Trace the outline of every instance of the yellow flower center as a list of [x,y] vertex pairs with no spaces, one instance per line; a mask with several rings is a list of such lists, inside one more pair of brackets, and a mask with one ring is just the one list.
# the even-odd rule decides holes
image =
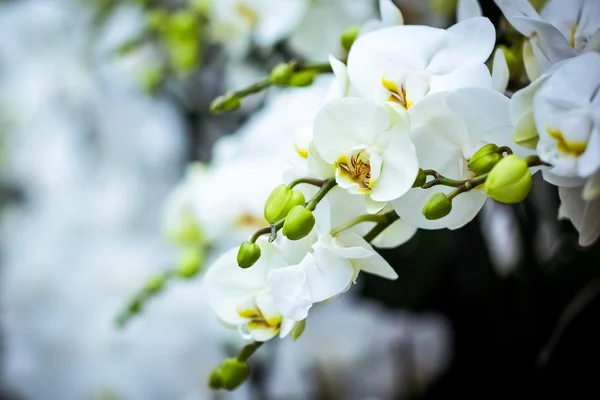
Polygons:
[[382,77],[382,84],[384,88],[390,92],[390,96],[386,101],[398,103],[403,107],[408,110],[414,103],[408,99],[406,94],[406,90],[402,84],[400,89],[393,81],[391,81],[384,78],[386,77]]
[[566,155],[571,155],[577,157],[581,156],[585,152],[587,148],[587,143],[579,141],[570,141],[566,139],[561,131],[557,129],[553,129],[548,127],[547,131],[550,137],[551,137],[557,141],[557,147],[560,152]]
[[252,306],[246,305],[237,309],[237,312],[240,317],[245,318],[250,320],[247,324],[249,330],[262,329],[274,329],[278,331],[280,327],[282,320],[281,314],[267,318],[256,304]]
[[335,165],[342,177],[351,182],[358,184],[360,190],[365,193],[369,193],[374,183],[371,179],[371,166],[368,152],[365,150],[360,150],[355,152],[349,157],[346,155],[341,155],[336,162]]

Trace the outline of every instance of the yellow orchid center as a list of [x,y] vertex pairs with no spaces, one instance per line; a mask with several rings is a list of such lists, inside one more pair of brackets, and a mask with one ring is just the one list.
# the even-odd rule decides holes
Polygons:
[[339,172],[340,176],[349,181],[357,184],[361,192],[366,193],[370,193],[375,182],[371,175],[371,166],[369,154],[367,150],[358,150],[349,155],[344,154],[339,157],[335,163],[335,167]]
[[262,312],[258,306],[255,304],[253,305],[245,305],[237,308],[237,312],[240,317],[245,318],[250,320],[247,325],[251,331],[253,326],[256,329],[275,329],[279,330],[282,320],[282,315],[274,315],[270,317],[266,317]]
[[577,157],[581,156],[585,152],[587,148],[587,143],[579,141],[570,141],[566,139],[561,131],[557,129],[547,128],[547,131],[550,137],[551,137],[557,141],[557,147],[560,152],[566,155],[571,155]]
[[406,90],[402,84],[400,89],[393,81],[389,80],[382,76],[382,84],[384,88],[390,92],[390,96],[386,101],[398,103],[403,107],[408,110],[414,103],[407,98]]

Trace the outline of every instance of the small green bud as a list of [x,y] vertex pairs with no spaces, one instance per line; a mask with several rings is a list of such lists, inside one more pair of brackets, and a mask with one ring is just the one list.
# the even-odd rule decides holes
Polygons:
[[298,339],[303,333],[305,329],[306,325],[306,319],[305,319],[296,323],[290,334],[292,338],[294,341]]
[[515,155],[509,155],[496,164],[489,174],[485,183],[485,193],[491,198],[502,203],[510,204],[519,202],[526,198],[530,191],[532,186],[532,177],[527,162],[523,159]]
[[270,75],[271,81],[277,85],[286,86],[290,81],[291,77],[294,72],[293,67],[288,63],[280,63],[274,67]]
[[147,292],[152,293],[152,294],[160,292],[163,288],[165,283],[165,278],[164,274],[160,273],[154,275],[148,280],[146,284],[146,288]]
[[346,52],[349,52],[353,44],[358,36],[360,29],[360,27],[351,27],[342,33],[341,38],[341,44],[343,48]]
[[297,72],[292,74],[289,81],[289,86],[294,87],[306,87],[311,85],[314,81],[316,73],[315,71],[308,70],[304,71]]
[[223,366],[221,365],[217,367],[211,372],[209,379],[209,387],[215,390],[223,388]]
[[315,222],[315,218],[312,212],[302,205],[297,205],[292,208],[286,218],[284,224],[282,234],[291,240],[298,240],[303,238],[309,234],[314,226]]
[[499,149],[497,145],[493,144],[487,144],[479,149],[471,158],[467,166],[470,169],[479,175],[484,174],[490,171],[494,166],[498,162],[502,159],[502,155],[499,153]]
[[227,390],[231,391],[235,389],[245,382],[248,378],[250,374],[250,370],[249,366],[245,361],[241,361],[236,358],[227,358],[224,362],[221,367],[222,387]]
[[132,299],[129,304],[128,306],[128,310],[130,314],[137,314],[142,310],[143,304],[143,300],[138,297],[137,297],[133,299]]
[[425,184],[427,176],[424,172],[423,169],[419,169],[419,171],[414,183],[413,184],[412,188],[420,187],[424,184]]
[[228,111],[232,111],[240,108],[241,104],[241,99],[237,96],[233,94],[226,94],[216,98],[210,105],[210,111],[215,114],[219,114]]
[[177,270],[178,275],[182,278],[188,279],[196,276],[200,269],[202,261],[202,251],[201,247],[194,247],[183,250],[180,255]]
[[237,256],[237,260],[238,264],[241,268],[248,268],[255,264],[261,255],[261,250],[259,246],[255,243],[250,242],[246,241],[247,242],[243,242],[239,249]]
[[452,209],[452,202],[445,193],[437,192],[430,198],[423,208],[422,212],[426,219],[431,220],[436,220],[444,217],[448,215]]
[[266,200],[264,210],[264,218],[270,223],[274,223],[286,217],[286,216],[293,207],[297,205],[302,205],[306,202],[304,196],[301,191],[293,190],[285,184],[281,184],[274,189]]

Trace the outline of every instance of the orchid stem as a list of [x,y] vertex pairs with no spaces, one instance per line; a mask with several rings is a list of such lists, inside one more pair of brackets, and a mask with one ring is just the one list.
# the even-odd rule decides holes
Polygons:
[[288,186],[291,188],[293,188],[299,184],[308,184],[319,187],[322,187],[325,182],[326,181],[318,179],[310,178],[300,178],[291,182]]
[[388,227],[394,222],[400,218],[394,211],[392,211],[381,215],[386,216],[386,221],[380,222],[374,227],[363,237],[367,242],[371,242]]
[[[343,231],[351,228],[361,223],[366,222],[372,222],[379,223],[386,222],[388,217],[387,214],[364,214],[351,219],[345,223],[342,224],[332,229],[330,233],[331,236],[335,236]],[[395,214],[394,210],[390,212]]]
[[248,360],[263,344],[265,342],[261,342],[255,341],[251,343],[250,343],[243,348],[238,356],[238,360],[244,362]]

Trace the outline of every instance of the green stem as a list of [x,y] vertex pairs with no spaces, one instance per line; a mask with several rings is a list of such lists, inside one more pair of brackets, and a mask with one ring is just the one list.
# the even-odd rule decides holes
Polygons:
[[441,185],[453,187],[457,187],[461,186],[464,182],[463,180],[455,180],[447,178],[442,175],[434,170],[424,170],[425,175],[435,177],[432,181],[427,182],[420,187],[426,189],[430,188],[437,185]]
[[529,167],[542,166],[553,166],[543,161],[537,156],[529,156],[525,158],[525,160]]
[[258,93],[268,88],[273,85],[273,84],[270,78],[265,78],[245,88],[235,91],[230,92],[231,95],[236,96],[242,98],[252,94]]
[[306,207],[308,209],[311,211],[314,211],[318,203],[326,196],[328,192],[334,188],[337,184],[334,178],[329,178],[331,179],[326,180],[318,191],[311,200],[307,202]]
[[255,341],[247,345],[241,350],[239,355],[238,356],[238,360],[243,361],[247,361],[263,344],[263,342],[259,342]]
[[313,71],[317,73],[332,73],[333,71],[330,63],[319,63],[315,64],[307,64],[298,69],[301,70],[308,70]]
[[300,178],[291,182],[288,186],[291,188],[293,188],[299,184],[308,184],[319,187],[322,187],[325,182],[326,181],[318,179],[310,178]]
[[338,226],[334,228],[330,231],[330,236],[335,236],[343,231],[351,228],[361,223],[366,222],[373,222],[377,223],[386,222],[387,218],[386,214],[364,214],[351,219],[345,223]]
[[388,227],[394,222],[400,218],[394,211],[392,211],[381,215],[386,215],[386,221],[380,222],[367,233],[363,238],[368,242],[372,241]]
[[461,185],[454,190],[448,194],[448,198],[451,200],[458,195],[465,192],[469,191],[474,188],[484,183],[488,177],[488,173],[484,174],[468,180],[465,180],[462,185]]

